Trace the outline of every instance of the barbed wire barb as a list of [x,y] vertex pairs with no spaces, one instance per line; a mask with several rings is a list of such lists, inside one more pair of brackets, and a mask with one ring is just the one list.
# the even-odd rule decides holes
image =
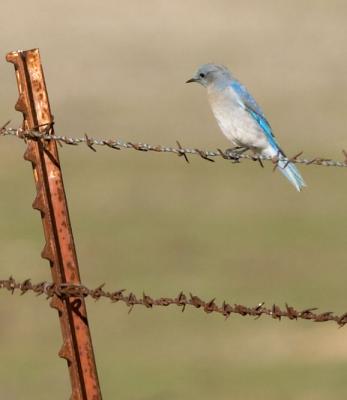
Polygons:
[[283,317],[292,320],[310,320],[314,322],[326,322],[331,321],[337,323],[339,327],[343,327],[347,322],[347,311],[341,315],[335,314],[331,311],[319,313],[316,307],[307,308],[300,311],[286,303],[283,309],[275,303],[270,307],[265,307],[265,302],[260,302],[255,307],[250,307],[240,304],[229,304],[224,300],[220,306],[216,302],[216,298],[206,301],[191,293],[188,296],[181,291],[175,298],[167,297],[155,298],[143,292],[141,297],[137,297],[133,292],[125,293],[127,289],[122,289],[114,291],[105,290],[105,282],[95,288],[91,289],[82,284],[75,284],[65,283],[59,284],[43,281],[34,284],[30,278],[20,282],[11,277],[4,280],[0,280],[0,288],[8,291],[13,295],[16,291],[22,295],[31,292],[38,296],[45,295],[47,300],[56,296],[61,299],[65,299],[70,297],[79,298],[84,298],[89,297],[98,302],[101,298],[109,299],[112,303],[123,302],[129,309],[129,314],[137,306],[143,306],[149,309],[156,307],[167,307],[173,305],[181,308],[183,313],[188,306],[194,309],[202,309],[206,314],[216,313],[222,315],[227,319],[233,314],[252,317],[256,320],[264,315],[280,321]]
[[117,150],[126,149],[131,149],[143,152],[150,152],[173,153],[184,158],[187,163],[189,163],[188,155],[193,155],[198,156],[202,159],[211,162],[216,161],[212,158],[218,158],[238,164],[243,160],[257,161],[261,167],[264,167],[263,161],[271,161],[274,165],[274,170],[276,170],[279,161],[284,161],[286,166],[290,163],[294,163],[306,165],[312,165],[343,168],[347,167],[347,151],[341,150],[345,158],[341,161],[323,157],[314,157],[310,159],[302,158],[303,150],[292,157],[274,157],[243,153],[236,155],[220,149],[212,150],[205,150],[197,148],[186,148],[182,147],[179,141],[175,141],[178,147],[173,147],[161,145],[154,145],[140,142],[136,143],[128,141],[123,141],[119,139],[105,139],[107,138],[98,139],[91,137],[86,134],[82,137],[70,137],[63,135],[52,134],[51,124],[44,124],[48,126],[45,132],[40,132],[36,130],[27,130],[20,128],[14,128],[8,127],[11,121],[7,121],[0,129],[0,136],[13,136],[25,141],[29,139],[48,141],[55,140],[61,145],[64,143],[68,145],[76,146],[81,144],[85,145],[94,152],[96,152],[95,146],[102,146]]

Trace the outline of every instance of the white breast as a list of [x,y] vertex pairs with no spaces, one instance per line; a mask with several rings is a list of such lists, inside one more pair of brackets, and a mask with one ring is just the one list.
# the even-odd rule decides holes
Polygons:
[[241,106],[240,101],[237,95],[231,87],[228,87],[221,91],[211,87],[207,89],[208,93],[208,98],[214,115],[222,132],[231,142],[235,146],[244,146],[258,151],[262,150],[268,146],[267,140],[262,130],[250,114]]

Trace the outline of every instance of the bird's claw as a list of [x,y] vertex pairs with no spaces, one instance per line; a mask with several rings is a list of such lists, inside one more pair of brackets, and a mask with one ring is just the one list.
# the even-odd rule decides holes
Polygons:
[[237,147],[230,148],[225,150],[225,154],[229,159],[234,161],[235,162],[241,162],[239,161],[241,157],[240,157],[244,152],[248,150],[248,148],[242,147],[237,146]]

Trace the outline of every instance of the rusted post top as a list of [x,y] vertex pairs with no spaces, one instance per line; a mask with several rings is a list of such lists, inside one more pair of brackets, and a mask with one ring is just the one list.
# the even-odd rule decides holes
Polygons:
[[17,81],[19,92],[19,98],[14,109],[23,113],[24,115],[24,121],[27,125],[28,129],[38,128],[38,120],[42,124],[49,124],[53,122],[53,118],[51,114],[49,102],[47,93],[38,49],[32,49],[34,50],[12,52],[7,54],[6,59],[9,62],[13,63],[15,66]]
[[[40,211],[46,242],[41,256],[49,260],[54,283],[80,283],[79,270],[68,210],[62,175],[57,148],[55,141],[46,141],[37,138],[29,139],[24,158],[32,163],[37,194],[32,207]],[[101,395],[88,323],[84,298],[62,298],[54,296],[50,305],[58,310],[63,338],[63,346],[58,354],[67,360],[69,369],[72,388],[71,400],[96,400],[101,399]],[[25,129],[36,130],[49,134],[53,134],[53,118],[50,107],[38,48],[34,50],[10,52],[5,59],[15,65],[19,96],[15,109],[23,113],[23,124]]]

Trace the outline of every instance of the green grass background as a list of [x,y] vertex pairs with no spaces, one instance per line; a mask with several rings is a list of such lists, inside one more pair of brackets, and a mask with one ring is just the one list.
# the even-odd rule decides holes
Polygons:
[[[215,124],[202,88],[183,84],[201,62],[224,62],[249,88],[263,107],[283,148],[291,155],[303,150],[305,155],[341,158],[346,144],[347,65],[346,34],[347,2],[335,0],[172,1],[30,1],[1,1],[2,21],[0,29],[1,78],[0,121],[13,120],[12,125],[20,125],[21,117],[13,108],[18,95],[12,66],[3,60],[7,51],[40,47],[57,133],[75,136],[89,135],[172,145],[178,140],[186,146],[213,148],[229,146]],[[190,165],[173,155],[99,149],[96,154],[83,147],[64,147],[60,152],[83,283],[92,287],[106,281],[109,289],[126,288],[140,295],[143,291],[154,296],[174,296],[182,290],[195,293],[201,297],[253,305],[262,301],[301,308],[317,306],[323,311],[346,312],[346,170],[300,166],[309,188],[299,195],[268,163],[264,170],[248,162],[236,165],[221,161],[212,164],[192,156]],[[196,310],[161,309],[149,310],[137,308],[129,315],[125,305],[86,300],[101,385],[105,399],[144,400],[175,399],[261,399],[305,400],[340,399],[347,397],[347,333],[331,323],[319,324],[303,321],[255,320],[234,316],[228,320]],[[0,383],[1,399],[64,399],[71,393],[66,362],[56,357],[62,341],[57,316],[42,297],[12,295],[0,292]],[[39,214],[30,208],[35,194],[31,166],[21,159],[26,146],[12,137],[0,139],[0,248],[1,276],[38,281],[51,279],[48,264],[40,258],[43,236]]]

